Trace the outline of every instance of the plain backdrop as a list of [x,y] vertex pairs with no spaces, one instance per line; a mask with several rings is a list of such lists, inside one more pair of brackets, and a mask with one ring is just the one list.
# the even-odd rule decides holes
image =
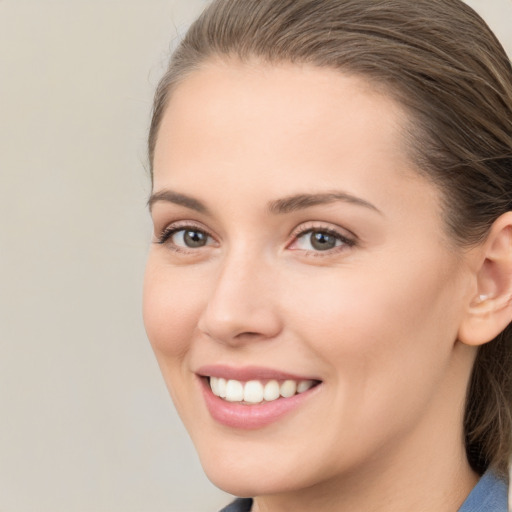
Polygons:
[[[217,510],[231,498],[214,488],[204,477],[191,443],[173,408],[144,332],[141,316],[141,291],[144,261],[150,238],[150,224],[145,204],[149,191],[145,142],[153,90],[166,65],[172,46],[205,4],[203,0],[0,0],[0,512],[203,512]],[[482,13],[512,55],[512,0],[473,0],[469,3]]]

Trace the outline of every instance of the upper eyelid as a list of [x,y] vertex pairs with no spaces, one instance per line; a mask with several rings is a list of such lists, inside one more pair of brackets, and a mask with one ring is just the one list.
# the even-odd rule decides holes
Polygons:
[[157,230],[162,234],[169,231],[178,231],[182,229],[191,228],[196,229],[205,233],[209,235],[209,236],[213,236],[210,229],[209,229],[201,223],[196,221],[190,220],[177,220],[164,225],[163,229]]
[[325,231],[331,234],[337,235],[341,237],[347,239],[356,240],[359,238],[352,231],[342,227],[334,225],[330,223],[326,223],[319,221],[310,221],[308,222],[302,223],[298,226],[292,231],[291,236],[296,237],[306,234],[312,231]]
[[170,237],[177,233],[177,232],[191,228],[202,232],[212,239],[217,241],[216,237],[212,234],[210,230],[200,224],[193,221],[187,221],[176,221],[166,225],[163,229],[158,231],[155,235],[158,243],[164,243],[168,241]]

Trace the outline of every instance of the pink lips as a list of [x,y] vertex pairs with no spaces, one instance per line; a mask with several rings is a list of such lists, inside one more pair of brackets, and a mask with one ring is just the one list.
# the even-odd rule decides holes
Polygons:
[[290,412],[298,408],[314,394],[319,390],[318,385],[302,393],[286,398],[280,398],[273,401],[250,405],[226,401],[214,395],[206,378],[211,376],[242,381],[258,380],[263,381],[274,379],[280,381],[289,379],[298,381],[303,380],[319,380],[308,377],[299,376],[266,368],[256,367],[249,367],[237,368],[218,365],[202,366],[197,372],[200,378],[203,395],[208,410],[213,419],[226,426],[241,429],[258,429],[274,423]]

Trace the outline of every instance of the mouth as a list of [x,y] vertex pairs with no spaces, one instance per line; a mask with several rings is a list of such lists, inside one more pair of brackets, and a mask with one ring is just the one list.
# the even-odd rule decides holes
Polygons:
[[323,382],[319,380],[307,377],[300,377],[267,369],[250,367],[238,369],[222,366],[203,367],[197,374],[200,380],[207,408],[214,420],[226,426],[243,429],[255,429],[263,427],[275,422],[288,413],[299,408],[308,401],[308,397],[315,395]]
[[297,380],[289,379],[281,381],[275,379],[242,381],[233,379],[227,379],[220,377],[208,376],[207,380],[211,390],[214,395],[228,402],[245,404],[247,405],[260,404],[264,402],[272,402],[281,398],[289,398],[297,394],[302,394],[320,383],[319,381],[311,380]]

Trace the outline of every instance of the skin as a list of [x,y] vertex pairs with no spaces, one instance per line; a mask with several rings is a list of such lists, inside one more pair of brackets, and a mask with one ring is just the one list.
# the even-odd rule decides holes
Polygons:
[[[155,243],[150,248],[144,290],[144,318],[147,332],[170,393],[196,447],[208,477],[221,488],[236,495],[255,496],[254,510],[419,511],[456,512],[476,481],[465,457],[462,435],[462,417],[466,388],[476,349],[456,340],[476,288],[472,254],[457,249],[447,236],[441,216],[439,191],[417,172],[407,156],[400,133],[407,117],[400,106],[359,78],[328,69],[293,65],[269,66],[262,63],[210,62],[181,82],[173,92],[159,132],[154,161],[154,199],[151,204]],[[218,424],[207,411],[196,371],[206,364],[254,365],[317,378],[322,383],[300,407],[265,428],[242,430]],[[270,211],[267,204],[296,194],[335,192],[347,193],[361,202],[343,199],[280,213]],[[208,236],[206,246],[187,248],[180,231],[160,245],[159,238],[167,227],[190,226]],[[308,230],[339,232],[335,248],[324,251],[313,248]],[[205,207],[199,212],[195,203],[177,204],[162,195],[165,190],[187,195]]]

